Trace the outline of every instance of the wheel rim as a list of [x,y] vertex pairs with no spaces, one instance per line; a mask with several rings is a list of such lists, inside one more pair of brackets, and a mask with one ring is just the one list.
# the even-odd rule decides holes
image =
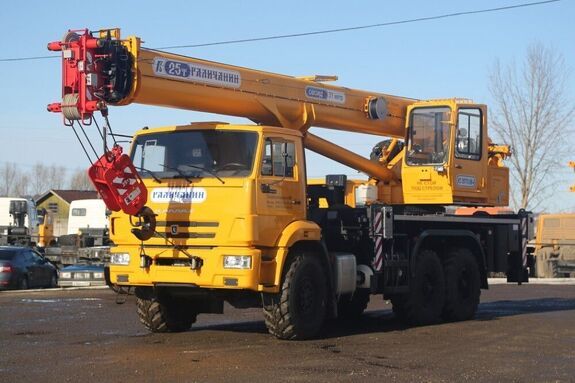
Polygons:
[[421,289],[422,295],[423,295],[426,306],[430,305],[435,297],[437,280],[433,274],[427,273],[424,277],[422,282]]
[[297,302],[298,308],[301,314],[305,316],[308,316],[312,314],[315,303],[315,293],[316,287],[312,280],[307,278],[301,282],[299,290],[297,296]]
[[459,277],[458,280],[458,293],[461,300],[465,300],[469,298],[471,295],[471,284],[469,280],[470,276],[468,270],[464,268],[461,272]]

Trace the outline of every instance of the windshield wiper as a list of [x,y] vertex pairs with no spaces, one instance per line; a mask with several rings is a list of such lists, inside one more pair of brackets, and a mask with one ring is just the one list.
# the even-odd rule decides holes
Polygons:
[[[190,183],[194,182],[193,181],[190,177],[184,173],[179,169],[175,167],[171,167],[164,164],[159,164],[165,169],[167,169],[172,170],[177,172],[180,177],[184,179]],[[174,176],[173,178],[178,178]]]
[[182,165],[185,166],[196,169],[200,170],[207,173],[211,175],[217,179],[223,184],[225,184],[225,181],[215,173],[215,172],[196,165],[190,164],[186,164]]
[[143,171],[150,175],[154,180],[157,183],[162,183],[161,179],[156,176],[153,172],[147,169],[139,167],[134,167],[139,171]]

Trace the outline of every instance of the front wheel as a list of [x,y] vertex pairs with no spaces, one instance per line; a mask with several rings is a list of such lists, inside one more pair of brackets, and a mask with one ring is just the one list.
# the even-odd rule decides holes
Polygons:
[[53,273],[51,276],[48,288],[54,288],[58,287],[58,278],[56,273]]
[[136,288],[135,292],[137,299],[137,309],[139,318],[142,324],[151,332],[157,333],[174,332],[181,332],[189,330],[192,324],[196,321],[197,313],[192,310],[190,303],[183,300],[172,297],[167,294],[158,294],[150,288]]
[[283,281],[281,291],[277,294],[272,294],[264,296],[264,316],[266,325],[270,333],[280,339],[306,339],[316,336],[322,327],[326,316],[327,296],[327,286],[324,268],[317,257],[310,255],[296,255],[289,265]]

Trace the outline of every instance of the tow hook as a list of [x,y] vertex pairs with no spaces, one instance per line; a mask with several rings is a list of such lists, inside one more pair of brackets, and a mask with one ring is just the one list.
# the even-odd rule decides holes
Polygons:
[[190,259],[191,266],[191,270],[195,270],[200,269],[203,265],[203,259],[199,257],[195,256],[191,256]]
[[153,262],[152,258],[143,253],[141,254],[140,255],[140,268],[144,269],[148,269],[152,264]]

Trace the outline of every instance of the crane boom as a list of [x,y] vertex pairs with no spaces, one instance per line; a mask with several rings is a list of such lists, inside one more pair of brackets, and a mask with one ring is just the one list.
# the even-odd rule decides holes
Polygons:
[[[314,126],[403,138],[405,134],[405,107],[415,101],[398,97],[350,89],[277,74],[233,66],[151,50],[138,49],[134,54],[138,61],[138,81],[133,92],[122,103],[133,102],[154,105],[161,105],[228,115],[245,117],[258,123],[275,126],[300,128],[310,123]],[[380,110],[369,112],[370,103],[379,105]]]
[[304,130],[312,126],[401,138],[405,137],[405,121],[406,107],[417,100],[377,93],[357,90],[311,81],[315,78],[299,78],[218,63],[210,61],[142,48],[138,37],[131,37],[121,41],[118,30],[101,31],[99,37],[93,37],[87,29],[83,34],[71,30],[63,40],[48,44],[49,50],[62,50],[64,59],[64,86],[62,103],[50,104],[49,111],[63,112],[68,119],[89,117],[96,110],[105,108],[106,104],[123,105],[134,103],[162,106],[244,117],[261,124]]

